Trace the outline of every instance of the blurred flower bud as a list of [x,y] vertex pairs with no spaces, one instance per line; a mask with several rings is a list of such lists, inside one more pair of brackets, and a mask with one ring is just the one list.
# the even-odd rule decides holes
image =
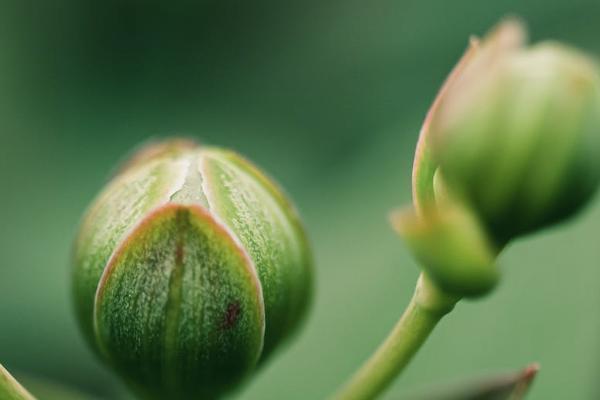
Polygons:
[[498,275],[495,259],[498,253],[511,239],[564,220],[579,210],[593,195],[600,179],[600,75],[596,64],[580,52],[557,43],[541,43],[526,49],[524,28],[517,20],[507,20],[481,42],[475,39],[446,81],[433,104],[422,127],[413,168],[413,210],[400,212],[394,218],[394,224],[432,279],[447,291],[466,296],[484,294],[495,285]]
[[600,74],[594,62],[576,50],[557,43],[543,42],[528,48],[523,46],[524,34],[522,27],[516,21],[507,21],[480,44],[475,42],[469,59],[449,84],[432,114],[429,127],[433,157],[439,164],[448,187],[467,202],[481,219],[494,241],[500,245],[515,237],[561,221],[581,209],[595,191],[600,177]]
[[243,379],[297,328],[307,308],[311,293],[311,256],[302,226],[294,208],[277,187],[254,166],[233,152],[217,148],[199,146],[187,140],[173,140],[148,146],[137,153],[109,183],[87,212],[74,246],[74,291],[77,314],[85,336],[99,354],[143,398],[166,399],[215,398],[230,390]]

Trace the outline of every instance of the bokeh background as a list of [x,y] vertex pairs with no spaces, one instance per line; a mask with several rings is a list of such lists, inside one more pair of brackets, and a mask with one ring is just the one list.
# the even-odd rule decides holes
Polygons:
[[[482,34],[507,13],[522,16],[530,27],[532,40],[558,38],[600,56],[600,4],[597,0],[483,1],[312,0],[186,1],[80,0],[14,1],[0,4],[0,362],[17,375],[59,381],[102,398],[128,399],[122,387],[85,347],[75,324],[70,303],[69,258],[71,241],[81,215],[119,161],[132,147],[149,138],[180,134],[238,150],[266,169],[288,190],[304,216],[316,254],[317,295],[312,312],[302,332],[237,395],[245,399],[320,399],[331,393],[365,359],[391,328],[411,295],[418,270],[406,248],[387,225],[388,211],[410,201],[410,174],[412,155],[420,123],[439,85],[462,52],[470,34]],[[498,290],[481,301],[461,303],[450,317],[445,319],[401,379],[397,380],[384,399],[396,399],[451,382],[522,367],[533,360],[543,365],[530,399],[592,399],[600,397],[600,245],[600,205],[598,200],[571,224],[516,242],[500,258],[505,276]]]

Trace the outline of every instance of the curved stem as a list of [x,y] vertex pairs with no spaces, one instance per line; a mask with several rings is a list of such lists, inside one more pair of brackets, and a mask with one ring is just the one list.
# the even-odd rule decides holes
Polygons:
[[452,310],[459,298],[445,293],[435,286],[425,275],[421,273],[414,294],[404,313],[390,334],[371,357],[358,371],[353,377],[333,398],[337,400],[362,400],[373,399],[385,389],[409,362],[425,341],[442,317]]

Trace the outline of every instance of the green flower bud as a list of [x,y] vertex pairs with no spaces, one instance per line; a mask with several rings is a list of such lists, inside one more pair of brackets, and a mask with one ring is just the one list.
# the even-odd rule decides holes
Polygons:
[[475,41],[470,58],[449,84],[432,114],[429,127],[433,156],[439,165],[448,186],[465,199],[481,219],[496,243],[501,244],[513,238],[564,220],[580,209],[588,201],[598,185],[600,177],[600,74],[594,62],[576,50],[557,43],[543,42],[527,48],[523,46],[524,34],[520,25],[512,21],[506,23],[480,44]]
[[582,53],[557,43],[543,43],[524,48],[525,32],[519,21],[507,20],[482,41],[474,40],[441,89],[429,112],[421,130],[413,167],[413,209],[396,214],[393,222],[429,276],[445,291],[463,296],[482,295],[495,286],[499,276],[495,260],[497,255],[509,241],[519,236],[565,220],[579,210],[590,200],[600,181],[600,74],[597,65]]
[[73,280],[76,310],[84,334],[95,350],[141,397],[162,399],[215,398],[231,389],[246,377],[273,352],[275,348],[297,328],[307,309],[312,287],[311,256],[303,228],[294,208],[277,187],[254,166],[234,152],[218,148],[199,146],[186,140],[174,140],[148,146],[137,153],[108,184],[87,212],[75,242]]

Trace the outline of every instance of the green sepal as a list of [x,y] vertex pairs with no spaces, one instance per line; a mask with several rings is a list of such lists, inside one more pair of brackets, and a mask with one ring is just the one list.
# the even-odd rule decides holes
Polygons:
[[309,246],[295,210],[274,184],[249,162],[230,151],[217,148],[207,148],[203,153],[202,172],[208,188],[206,195],[213,211],[230,227],[254,261],[262,286],[266,317],[265,342],[262,361],[266,359],[280,342],[294,332],[302,321],[310,303],[312,288],[312,260]]
[[437,94],[427,114],[420,131],[413,162],[412,179],[412,187],[413,203],[417,213],[421,213],[422,209],[435,202],[434,177],[439,168],[439,162],[435,159],[432,151],[431,125],[432,120],[447,90],[460,75],[475,55],[477,50],[476,41],[472,42],[450,74]]
[[447,205],[426,211],[425,216],[417,214],[413,208],[398,211],[392,214],[392,225],[405,241],[414,256],[428,275],[440,288],[449,293],[470,297],[479,296],[488,292],[497,284],[499,277],[499,271],[495,262],[497,252],[489,241],[478,221],[467,209],[456,204]]
[[201,207],[170,204],[153,211],[131,232],[112,257],[101,278],[96,295],[94,312],[97,343],[103,355],[134,389],[145,398],[162,399],[215,398],[235,385],[251,372],[259,359],[263,347],[264,319],[261,288],[250,258],[227,230],[216,221]]
[[131,162],[121,175],[114,178],[100,194],[86,214],[74,244],[73,259],[73,296],[79,323],[88,342],[95,347],[93,323],[94,296],[96,292],[99,280],[112,253],[127,234],[151,210],[167,202],[180,185],[184,177],[184,170],[178,163],[165,159],[155,159],[143,165]]

